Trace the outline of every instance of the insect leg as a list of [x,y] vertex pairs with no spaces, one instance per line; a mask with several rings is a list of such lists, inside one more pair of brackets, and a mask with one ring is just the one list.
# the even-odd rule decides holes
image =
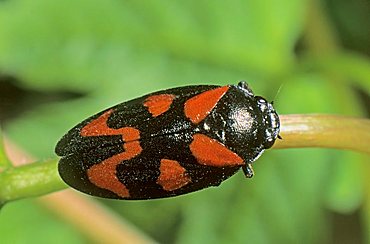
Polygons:
[[242,167],[244,173],[247,178],[252,178],[254,174],[254,171],[252,165],[247,163],[246,165]]

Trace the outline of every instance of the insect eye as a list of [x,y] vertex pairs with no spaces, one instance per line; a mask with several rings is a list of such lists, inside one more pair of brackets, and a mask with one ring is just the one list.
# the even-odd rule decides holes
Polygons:
[[267,140],[266,141],[264,144],[264,148],[267,149],[272,147],[274,143],[275,139],[274,141],[271,137],[271,139]]

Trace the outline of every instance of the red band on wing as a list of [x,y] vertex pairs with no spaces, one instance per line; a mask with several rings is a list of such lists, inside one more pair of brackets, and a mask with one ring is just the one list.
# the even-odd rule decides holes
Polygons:
[[193,97],[186,101],[184,106],[184,110],[186,117],[190,119],[192,123],[197,124],[203,120],[212,110],[225,93],[228,91],[229,87],[228,86],[225,86],[204,92]]
[[129,191],[123,183],[119,181],[116,175],[116,167],[123,161],[128,160],[140,154],[142,150],[139,141],[132,141],[130,142],[124,143],[123,147],[124,147],[125,152],[115,155],[89,168],[87,172],[90,182],[99,187],[105,189],[109,190],[113,192],[119,196],[123,198],[129,198],[130,196]]
[[80,134],[83,136],[91,136],[122,135],[122,139],[125,143],[123,145],[124,152],[115,155],[99,163],[94,165],[87,170],[88,177],[91,183],[101,188],[109,190],[123,198],[127,198],[130,196],[129,191],[123,183],[119,181],[116,175],[116,167],[123,161],[133,158],[141,153],[142,149],[139,142],[140,136],[140,131],[132,127],[126,127],[115,129],[108,127],[107,120],[113,111],[112,109],[107,111],[91,122],[82,128]]
[[83,136],[95,136],[116,135],[122,135],[124,141],[131,141],[140,139],[140,131],[132,127],[125,127],[117,129],[115,129],[108,127],[107,123],[108,117],[112,114],[113,110],[111,109],[101,115],[96,119],[92,121],[82,128],[80,134]]
[[221,143],[214,139],[208,137],[208,136],[201,134],[196,134],[193,136],[193,140],[190,145],[190,149],[193,155],[197,160],[199,164],[211,166],[221,167],[228,166],[240,166],[245,164],[243,159],[234,152],[227,148]]
[[161,161],[160,170],[160,175],[157,181],[157,184],[161,185],[165,191],[171,191],[176,190],[186,185],[191,182],[190,178],[187,174],[185,168],[182,167],[177,161],[173,160],[166,159],[162,159]]
[[163,94],[159,95],[154,95],[147,97],[144,103],[144,106],[148,108],[149,112],[154,116],[152,117],[156,117],[168,111],[172,103],[175,98],[175,95],[169,94]]

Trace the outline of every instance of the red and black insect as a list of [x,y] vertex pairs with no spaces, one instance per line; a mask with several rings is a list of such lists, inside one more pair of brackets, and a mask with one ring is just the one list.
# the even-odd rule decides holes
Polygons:
[[280,127],[279,117],[271,104],[261,97],[255,96],[246,83],[241,82],[237,85],[217,86],[206,85],[181,87],[157,92],[114,106],[85,120],[69,131],[57,144],[56,153],[62,157],[59,164],[59,172],[63,180],[70,186],[88,194],[105,198],[128,199],[149,199],[175,196],[218,185],[242,168],[247,177],[252,177],[253,173],[251,165],[264,151],[272,146],[278,136]]

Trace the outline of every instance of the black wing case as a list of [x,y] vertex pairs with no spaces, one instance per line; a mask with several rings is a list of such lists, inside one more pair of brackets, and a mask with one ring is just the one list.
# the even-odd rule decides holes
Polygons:
[[[194,127],[185,117],[183,110],[184,102],[194,96],[218,86],[189,86],[157,92],[115,106],[89,118],[70,130],[57,144],[56,153],[62,157],[59,166],[59,171],[62,177],[68,184],[77,189],[92,195],[113,198],[144,199],[172,196],[181,194],[218,184],[233,174],[239,167],[216,168],[197,164],[188,147],[191,141]],[[163,95],[173,95],[173,99],[167,108],[163,104]],[[175,174],[180,174],[179,182],[175,179],[171,179],[171,174],[165,172],[175,170]],[[92,178],[97,181],[92,183]],[[109,164],[114,168],[108,168]],[[159,108],[155,105],[160,104]]]

